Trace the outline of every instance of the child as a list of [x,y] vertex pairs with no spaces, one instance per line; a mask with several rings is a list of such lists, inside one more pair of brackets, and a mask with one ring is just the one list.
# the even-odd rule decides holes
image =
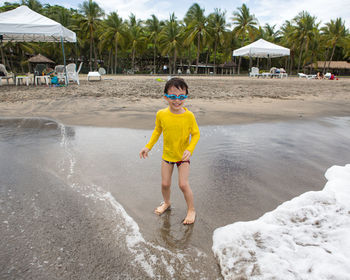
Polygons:
[[200,137],[200,133],[193,113],[183,106],[188,94],[188,87],[185,81],[180,78],[172,78],[166,83],[164,91],[164,98],[169,105],[167,108],[158,111],[156,117],[155,128],[149,142],[140,152],[140,158],[147,158],[149,152],[157,141],[163,131],[163,151],[161,167],[162,186],[162,193],[164,201],[160,206],[156,208],[154,212],[159,215],[165,212],[171,206],[170,199],[170,193],[171,179],[174,166],[176,164],[178,168],[179,182],[179,186],[183,193],[187,204],[187,214],[182,224],[193,224],[196,216],[193,200],[193,194],[188,181],[190,162],[190,158],[197,143]]

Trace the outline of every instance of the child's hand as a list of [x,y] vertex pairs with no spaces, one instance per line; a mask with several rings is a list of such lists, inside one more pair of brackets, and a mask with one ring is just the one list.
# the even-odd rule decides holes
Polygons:
[[188,161],[189,160],[191,156],[191,152],[187,150],[185,150],[183,154],[182,161]]
[[140,151],[139,155],[141,159],[142,158],[146,159],[148,157],[148,153],[150,150],[146,147],[145,147]]

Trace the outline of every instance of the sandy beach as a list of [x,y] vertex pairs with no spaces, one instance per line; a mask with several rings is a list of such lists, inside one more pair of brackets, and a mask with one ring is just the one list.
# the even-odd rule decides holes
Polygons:
[[[270,79],[224,76],[184,76],[189,86],[189,93],[190,97],[186,102],[186,106],[196,114],[199,125],[222,125],[295,119],[307,119],[325,116],[348,116],[350,112],[350,79],[344,78],[336,81],[322,80],[311,80],[295,78],[281,79]],[[0,89],[0,116],[5,117],[43,117],[52,118],[69,125],[81,125],[107,127],[122,127],[152,129],[154,122],[155,112],[167,105],[161,96],[167,76],[104,76],[102,81],[87,81],[86,75],[81,75],[81,85],[72,84],[67,87],[25,86],[3,85]]]
[[[333,81],[304,80],[296,78],[278,79],[252,79],[240,77],[184,77],[190,86],[187,107],[195,113],[201,130],[201,138],[191,162],[191,187],[195,195],[195,204],[198,215],[194,226],[186,227],[181,224],[186,210],[182,193],[177,187],[176,170],[172,180],[172,210],[159,217],[152,210],[161,202],[159,166],[162,150],[162,139],[152,150],[148,160],[139,160],[138,153],[149,138],[154,125],[155,111],[166,106],[162,93],[165,81],[158,81],[156,76],[107,76],[101,81],[88,82],[83,76],[80,86],[59,87],[3,85],[0,89],[0,154],[0,189],[1,195],[0,232],[4,240],[0,247],[4,257],[0,265],[0,279],[142,279],[193,279],[220,279],[225,266],[219,266],[212,250],[214,230],[236,222],[253,221],[282,204],[309,191],[320,191],[326,183],[324,173],[332,165],[346,165],[349,157],[350,78]],[[249,270],[249,264],[257,260],[254,254],[247,263],[245,255],[238,262],[245,264],[241,271]],[[327,236],[316,223],[314,228],[319,236]],[[310,253],[310,259],[319,254]],[[293,221],[291,229],[297,228]]]

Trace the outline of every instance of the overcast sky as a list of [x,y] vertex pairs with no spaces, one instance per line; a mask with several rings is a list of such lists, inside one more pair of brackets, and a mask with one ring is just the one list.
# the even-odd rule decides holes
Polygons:
[[[148,19],[153,13],[160,19],[167,19],[173,11],[178,19],[182,19],[189,8],[193,3],[197,3],[204,9],[206,15],[214,11],[214,8],[219,8],[227,11],[226,16],[229,23],[233,12],[244,3],[246,3],[251,13],[255,15],[262,26],[266,23],[272,25],[276,24],[278,28],[286,20],[290,20],[303,10],[308,11],[311,15],[316,16],[318,21],[321,21],[321,26],[332,19],[340,17],[345,21],[347,28],[350,28],[350,0],[250,0],[246,1],[236,0],[201,0],[197,1],[183,0],[95,0],[103,9],[107,14],[115,10],[123,19],[127,19],[130,13],[134,13],[138,19]],[[83,3],[83,0],[41,0],[41,4],[61,5],[68,8],[78,8],[79,4]],[[5,2],[0,0],[1,5]],[[11,0],[5,0],[11,2]]]

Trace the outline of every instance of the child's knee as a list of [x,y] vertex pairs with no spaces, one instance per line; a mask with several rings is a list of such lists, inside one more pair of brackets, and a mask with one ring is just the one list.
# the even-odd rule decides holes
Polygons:
[[189,188],[189,183],[185,181],[186,182],[179,182],[179,187],[183,192],[188,190]]
[[169,182],[162,182],[161,186],[163,190],[164,189],[169,189],[171,185],[171,183]]

